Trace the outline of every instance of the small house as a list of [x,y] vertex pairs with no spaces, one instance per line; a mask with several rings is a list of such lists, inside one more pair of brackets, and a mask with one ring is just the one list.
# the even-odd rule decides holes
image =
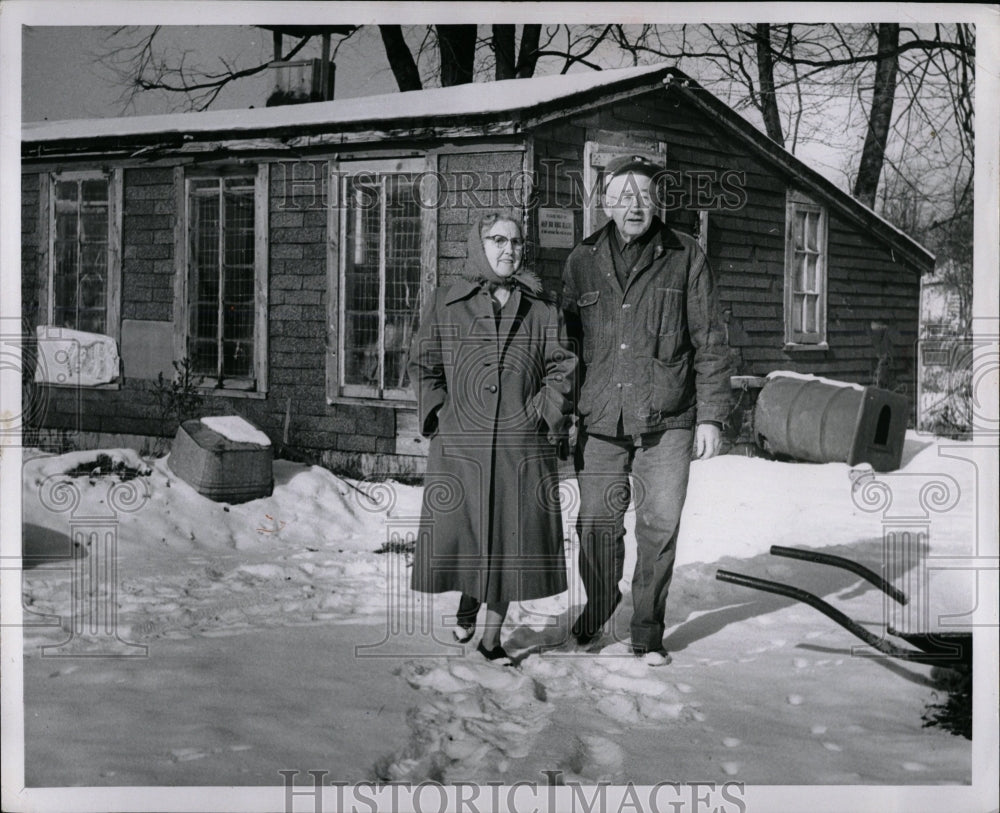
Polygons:
[[[37,363],[32,395],[39,442],[135,446],[174,435],[179,404],[196,402],[202,414],[242,414],[284,449],[355,474],[419,474],[426,453],[406,375],[406,356],[423,300],[462,272],[468,226],[481,210],[512,210],[524,223],[528,260],[554,293],[571,246],[605,222],[600,203],[601,170],[611,157],[624,152],[648,155],[665,167],[661,205],[665,218],[698,237],[716,273],[736,373],[750,377],[783,368],[914,393],[920,277],[932,269],[933,255],[776,144],[680,71],[661,65],[256,109],[24,124],[22,146],[22,294],[24,319]],[[190,371],[189,386],[169,391],[178,368]],[[67,358],[77,371],[59,371]]]

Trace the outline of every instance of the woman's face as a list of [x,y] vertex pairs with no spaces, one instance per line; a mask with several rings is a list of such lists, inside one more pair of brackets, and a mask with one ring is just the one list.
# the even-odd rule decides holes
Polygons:
[[520,267],[522,262],[524,246],[519,225],[513,222],[505,220],[497,220],[483,237],[484,249],[488,261],[492,269],[498,276],[506,278],[514,274]]

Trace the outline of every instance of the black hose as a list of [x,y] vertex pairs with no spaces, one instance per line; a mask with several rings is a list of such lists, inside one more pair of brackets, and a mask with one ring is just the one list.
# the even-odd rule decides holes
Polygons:
[[826,564],[848,570],[860,576],[902,605],[907,605],[908,597],[901,591],[873,571],[851,560],[846,558],[814,551],[773,545],[770,549],[770,554],[785,557]]
[[953,658],[900,648],[888,641],[875,635],[860,625],[845,614],[813,594],[792,586],[718,569],[715,576],[718,580],[784,596],[808,604],[827,616],[872,647],[885,654],[902,659],[930,665],[948,665],[954,662]]

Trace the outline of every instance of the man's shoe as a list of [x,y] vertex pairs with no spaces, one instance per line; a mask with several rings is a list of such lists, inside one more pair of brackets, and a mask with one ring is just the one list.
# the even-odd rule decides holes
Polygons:
[[671,663],[672,659],[669,653],[664,649],[648,650],[642,647],[633,647],[633,653],[635,657],[642,659],[645,664],[651,667],[658,667],[667,665]]

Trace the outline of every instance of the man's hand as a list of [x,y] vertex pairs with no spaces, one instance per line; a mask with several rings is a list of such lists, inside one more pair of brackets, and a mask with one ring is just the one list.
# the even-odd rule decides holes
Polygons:
[[717,455],[721,446],[721,431],[719,427],[711,423],[702,423],[697,425],[695,444],[695,450],[696,458],[701,460],[708,459]]
[[547,433],[547,439],[550,444],[555,447],[559,459],[563,460],[567,460],[575,440],[575,427],[572,417],[568,416],[563,416],[555,429],[551,430]]

